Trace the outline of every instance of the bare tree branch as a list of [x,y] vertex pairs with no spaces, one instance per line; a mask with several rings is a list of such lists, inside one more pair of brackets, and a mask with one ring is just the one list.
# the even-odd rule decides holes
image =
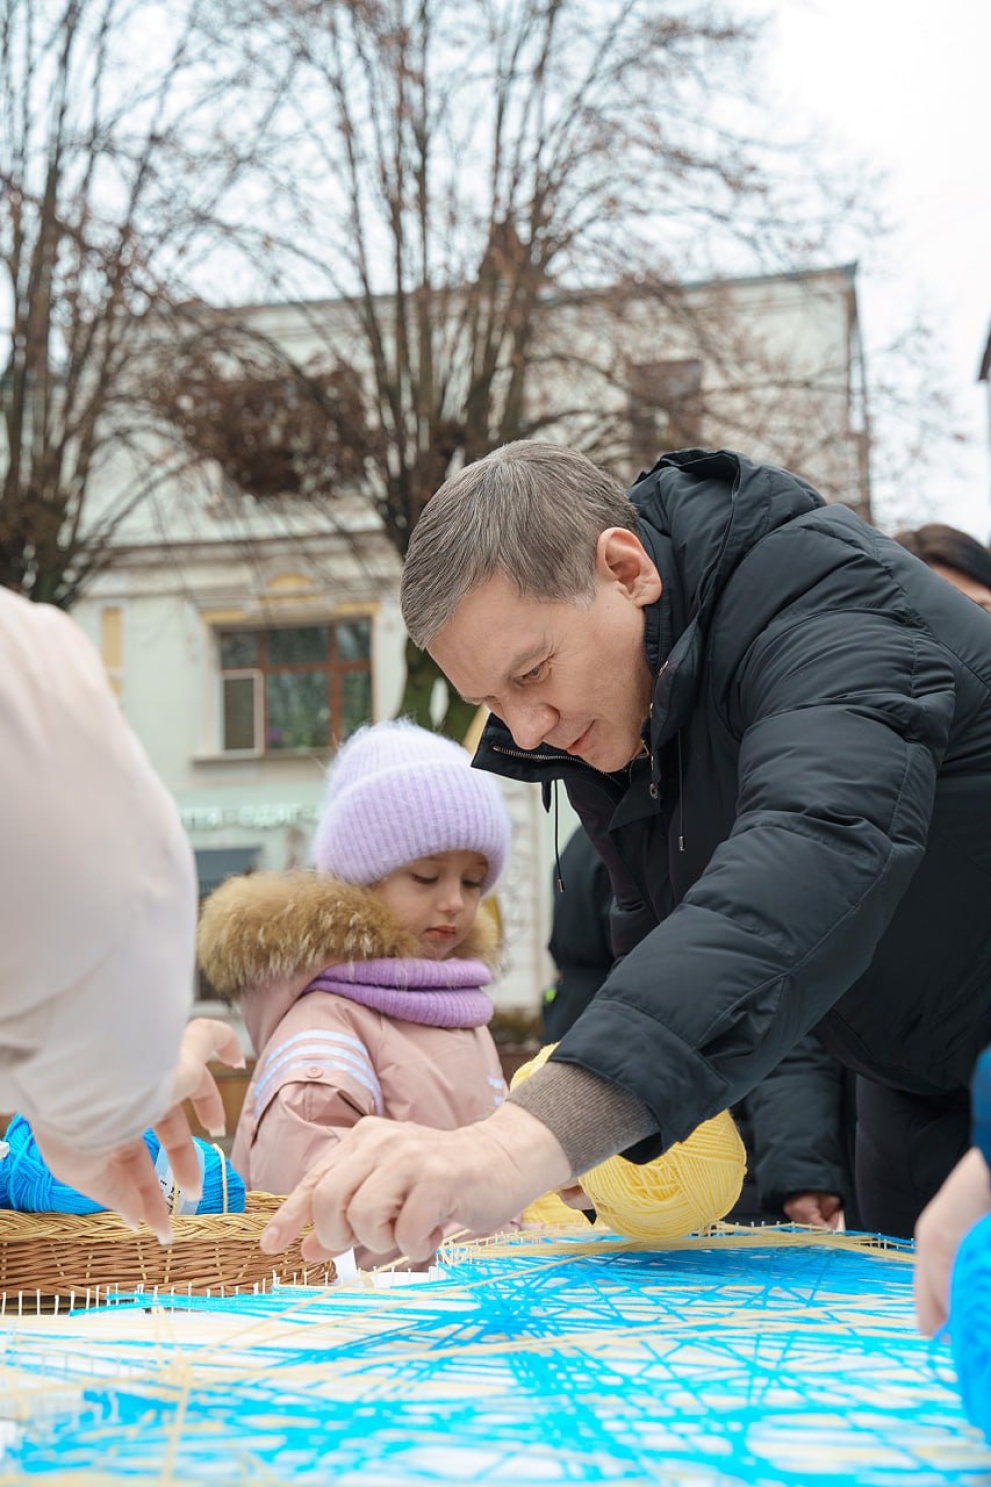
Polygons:
[[139,365],[146,377],[151,347],[144,325],[153,312],[158,328],[188,293],[184,265],[222,241],[221,210],[248,168],[263,163],[264,111],[244,104],[234,127],[221,105],[236,89],[245,101],[242,63],[219,66],[194,3],[162,9],[137,0],[0,0],[0,338],[0,490],[0,581],[37,599],[68,605],[110,557],[103,550],[159,481],[153,434],[148,429],[129,478],[96,486],[113,453],[137,450],[137,429],[148,420],[133,372]]

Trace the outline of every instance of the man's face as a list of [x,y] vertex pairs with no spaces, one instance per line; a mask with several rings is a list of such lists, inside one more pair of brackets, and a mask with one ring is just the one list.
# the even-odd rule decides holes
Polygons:
[[[467,596],[429,648],[430,654],[464,699],[486,704],[509,728],[518,746],[530,750],[544,743],[566,751],[607,773],[625,766],[639,751],[641,729],[648,715],[653,682],[644,654],[644,607],[660,594],[660,579],[645,554],[631,564],[625,557],[618,573],[605,562],[597,564],[595,593],[591,606],[523,598],[503,575],[497,574]],[[643,552],[633,534],[625,534],[620,544],[632,543]]]

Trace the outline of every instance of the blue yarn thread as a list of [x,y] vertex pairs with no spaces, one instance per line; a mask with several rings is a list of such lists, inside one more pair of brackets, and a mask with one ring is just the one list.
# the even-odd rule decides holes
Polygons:
[[[4,1138],[9,1146],[9,1153],[0,1163],[0,1206],[22,1212],[56,1212],[76,1214],[89,1214],[105,1211],[102,1206],[71,1187],[58,1181],[45,1163],[27,1120],[19,1114],[13,1117]],[[203,1158],[203,1193],[195,1211],[199,1214],[245,1211],[245,1184],[216,1147],[194,1138]],[[143,1138],[153,1161],[159,1156],[160,1142],[150,1129]],[[225,1209],[225,1184],[227,1200]]]
[[968,1231],[960,1245],[951,1276],[949,1329],[952,1349],[965,1411],[971,1423],[978,1427],[991,1443],[991,1213],[980,1220]]

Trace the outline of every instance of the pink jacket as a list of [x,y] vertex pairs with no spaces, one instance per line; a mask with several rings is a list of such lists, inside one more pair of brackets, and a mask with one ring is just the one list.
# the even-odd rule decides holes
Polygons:
[[[373,893],[312,872],[258,874],[229,880],[205,904],[199,932],[200,961],[213,986],[224,996],[237,996],[258,1057],[236,1133],[231,1161],[250,1188],[286,1194],[345,1131],[368,1114],[450,1130],[486,1117],[503,1101],[506,1091],[496,1048],[486,1026],[438,1026],[397,1017],[335,992],[308,987],[328,968],[342,987],[355,980],[377,962],[388,961],[397,983],[422,971],[446,981],[468,983],[475,999],[491,974],[476,957],[492,960],[494,935],[486,918],[478,921],[459,958],[429,963],[418,958],[416,944]],[[392,1257],[358,1254],[364,1269]],[[416,990],[400,992],[400,998],[419,998]]]

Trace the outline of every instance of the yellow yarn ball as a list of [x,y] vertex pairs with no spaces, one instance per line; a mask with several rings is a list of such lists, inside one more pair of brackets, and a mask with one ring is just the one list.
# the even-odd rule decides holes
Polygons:
[[[746,1150],[728,1110],[697,1127],[686,1139],[647,1164],[636,1165],[617,1155],[582,1175],[581,1186],[594,1205],[600,1219],[624,1236],[648,1240],[677,1238],[717,1221],[730,1210],[740,1194],[746,1170]],[[549,1045],[513,1075],[511,1089],[527,1078],[547,1060],[556,1045]]]
[[546,1045],[530,1060],[519,1066],[510,1079],[510,1091],[514,1090],[519,1084],[532,1075],[535,1071],[546,1063],[551,1054],[558,1045],[557,1044]]
[[565,1204],[555,1192],[550,1192],[535,1200],[527,1206],[522,1215],[523,1227],[535,1226],[589,1232],[589,1223],[583,1213]]

